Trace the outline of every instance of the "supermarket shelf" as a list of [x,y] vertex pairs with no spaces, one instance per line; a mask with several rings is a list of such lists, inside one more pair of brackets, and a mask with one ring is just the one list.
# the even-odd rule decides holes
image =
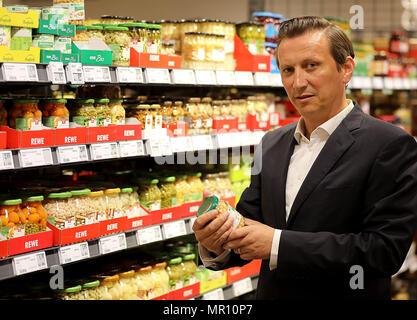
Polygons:
[[81,164],[102,161],[128,158],[151,157],[159,157],[168,156],[183,152],[191,152],[203,150],[220,149],[257,145],[260,141],[265,133],[264,131],[246,131],[242,132],[236,132],[199,136],[151,138],[146,140],[117,141],[75,145],[38,148],[12,149],[0,150],[0,172],[6,171],[15,170],[72,164]]

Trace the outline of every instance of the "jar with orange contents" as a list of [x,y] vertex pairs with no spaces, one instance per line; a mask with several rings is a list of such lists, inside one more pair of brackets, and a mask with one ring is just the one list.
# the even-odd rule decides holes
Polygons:
[[42,112],[39,110],[38,105],[39,100],[35,99],[20,99],[16,100],[13,100],[13,106],[9,114],[9,127],[19,130],[42,130]]
[[21,202],[22,204],[22,199],[9,199],[0,202],[0,224],[3,236],[5,236],[8,238],[14,238],[26,235],[25,234],[25,228],[24,228],[26,220],[23,218],[22,213],[20,207]]
[[69,112],[65,105],[68,101],[65,99],[48,99],[44,101],[44,102],[41,108],[42,112],[42,123],[46,126],[52,128],[69,128]]
[[32,196],[25,199],[24,200],[21,205],[21,210],[22,214],[21,217],[21,221],[25,220],[26,225],[25,226],[25,235],[33,234],[34,233],[46,231],[47,213],[42,204],[44,198],[41,194],[40,196]]

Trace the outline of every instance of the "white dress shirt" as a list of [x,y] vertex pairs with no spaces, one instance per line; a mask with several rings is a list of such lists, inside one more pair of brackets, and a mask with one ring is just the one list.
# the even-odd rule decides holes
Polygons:
[[[287,176],[286,187],[286,220],[288,219],[293,203],[300,188],[312,166],[325,144],[330,136],[354,107],[353,103],[351,100],[349,105],[333,117],[316,128],[310,135],[310,140],[305,137],[304,133],[305,131],[303,117],[298,123],[294,135],[297,142],[290,160]],[[223,264],[227,263],[231,251],[226,249],[224,253],[217,257],[213,257],[207,249],[199,245],[199,252],[203,262],[206,267],[217,265],[219,267]],[[272,245],[270,259],[270,270],[276,269],[278,262],[278,255],[281,233],[281,229],[275,229]]]

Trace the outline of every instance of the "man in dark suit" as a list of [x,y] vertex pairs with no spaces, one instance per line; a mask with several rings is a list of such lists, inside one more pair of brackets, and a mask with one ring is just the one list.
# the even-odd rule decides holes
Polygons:
[[198,217],[193,227],[199,245],[200,255],[207,268],[221,269],[244,264],[253,259],[263,259],[256,296],[261,299],[390,299],[391,277],[402,265],[417,228],[417,147],[414,138],[401,129],[363,113],[359,106],[346,98],[345,88],[352,76],[354,68],[354,54],[351,42],[341,29],[323,19],[314,16],[290,19],[281,25],[278,41],[277,58],[284,86],[289,98],[302,116],[299,122],[280,128],[265,135],[255,154],[250,187],[245,190],[236,208],[247,219],[244,227],[233,230],[231,218],[224,214],[216,218],[217,212],[213,210]]

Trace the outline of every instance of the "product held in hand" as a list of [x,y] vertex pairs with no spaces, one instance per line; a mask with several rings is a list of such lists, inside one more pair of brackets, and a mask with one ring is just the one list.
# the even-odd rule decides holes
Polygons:
[[244,224],[244,217],[234,208],[228,204],[228,202],[221,200],[216,196],[211,196],[205,200],[199,208],[197,212],[197,217],[203,214],[212,210],[218,210],[218,216],[229,211],[229,215],[234,218],[233,225],[234,230],[243,226]]

